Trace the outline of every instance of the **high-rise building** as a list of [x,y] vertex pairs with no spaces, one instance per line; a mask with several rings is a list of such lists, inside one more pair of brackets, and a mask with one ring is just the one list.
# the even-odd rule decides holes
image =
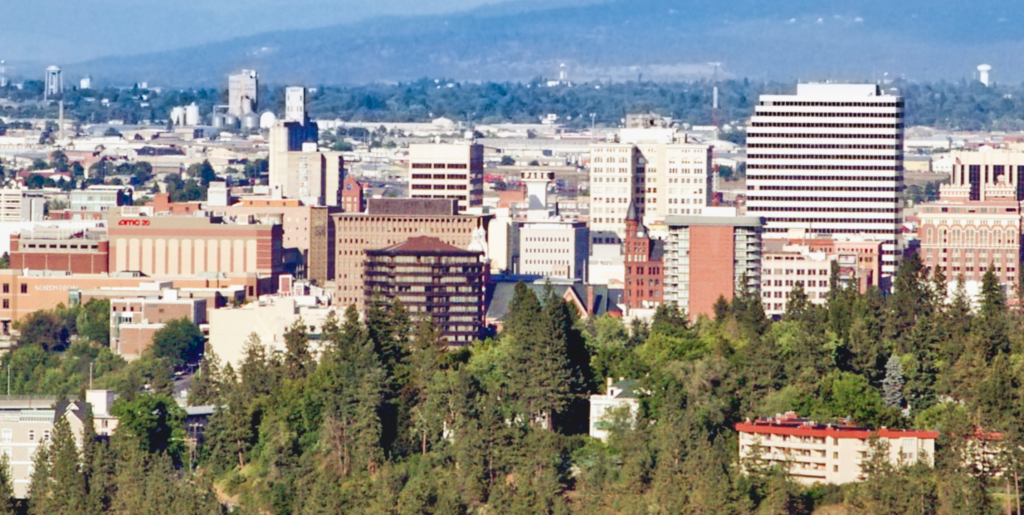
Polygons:
[[288,87],[286,93],[286,118],[270,128],[269,184],[273,195],[278,198],[297,199],[308,205],[327,206],[341,206],[344,159],[340,152],[321,150],[318,144],[318,126],[308,118],[305,112],[305,87]]
[[258,75],[256,71],[252,70],[242,70],[240,73],[229,75],[229,85],[228,114],[239,117],[256,110],[258,103]]
[[678,215],[699,215],[710,202],[712,191],[712,146],[688,142],[686,135],[666,126],[665,121],[649,116],[629,116],[626,129],[621,130],[617,140],[590,145],[591,162],[590,167],[591,200],[590,213],[592,244],[619,244],[624,239],[626,214],[631,202],[642,219],[642,223],[649,228],[663,228],[666,217]]
[[480,336],[484,318],[484,287],[487,265],[482,252],[462,249],[447,244],[436,238],[420,236],[410,238],[404,242],[381,249],[367,251],[364,285],[367,300],[379,295],[387,306],[396,298],[406,307],[413,318],[430,316],[449,345],[468,345]]
[[331,215],[335,241],[335,254],[334,263],[335,281],[334,303],[343,306],[353,304],[362,309],[364,297],[364,266],[367,251],[395,245],[415,236],[428,236],[437,238],[449,245],[468,250],[486,250],[486,228],[490,217],[458,214],[455,200],[437,199],[368,199],[366,211],[361,213],[341,213]]
[[44,100],[50,99],[61,95],[63,91],[63,83],[62,72],[60,68],[56,66],[51,66],[45,69],[44,92]]
[[454,199],[458,201],[459,210],[463,212],[466,208],[483,206],[483,146],[478,144],[410,144],[409,149],[409,190],[411,198]]
[[763,220],[757,217],[745,216],[672,216],[667,219],[668,235],[665,243],[664,266],[664,300],[686,310],[692,321],[700,315],[714,316],[713,306],[720,297],[731,300],[735,292],[743,288],[754,290],[760,287],[761,265],[761,235]]
[[799,84],[796,95],[762,95],[747,130],[747,214],[766,219],[765,238],[787,238],[792,228],[822,235],[863,235],[883,242],[882,276],[894,275],[901,246],[903,195],[903,166],[904,102],[901,96],[884,94],[877,85]]

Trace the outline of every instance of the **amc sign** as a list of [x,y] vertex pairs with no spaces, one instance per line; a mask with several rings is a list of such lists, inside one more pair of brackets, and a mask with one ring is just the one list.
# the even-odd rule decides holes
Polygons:
[[123,219],[118,222],[118,226],[149,226],[151,222],[150,220],[138,219]]

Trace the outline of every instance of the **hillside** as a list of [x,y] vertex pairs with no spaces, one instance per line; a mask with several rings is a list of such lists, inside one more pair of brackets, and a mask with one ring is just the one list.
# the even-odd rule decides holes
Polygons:
[[594,5],[572,5],[527,12],[506,6],[482,8],[455,15],[389,17],[319,29],[274,32],[162,53],[98,59],[67,67],[71,73],[87,73],[109,80],[141,80],[170,85],[220,84],[232,69],[254,66],[270,82],[345,84],[441,77],[463,80],[525,80],[538,76],[555,77],[560,63],[567,63],[574,80],[693,79],[712,74],[711,62],[721,62],[723,75],[764,79],[880,79],[886,74],[924,80],[970,78],[975,66],[985,61],[994,66],[993,78],[1006,82],[1024,80],[1024,42],[1010,27],[1014,20],[1024,19],[1024,5],[986,0],[968,3],[863,1],[852,7],[848,2],[797,0],[784,5],[746,0],[725,3],[708,0],[633,0]]

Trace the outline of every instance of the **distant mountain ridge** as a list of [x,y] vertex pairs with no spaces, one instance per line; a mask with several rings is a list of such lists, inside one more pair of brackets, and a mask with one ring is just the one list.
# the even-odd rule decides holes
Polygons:
[[143,81],[174,86],[225,85],[227,72],[244,67],[257,69],[271,83],[334,84],[405,81],[425,77],[475,81],[527,80],[536,76],[555,77],[560,63],[567,63],[571,80],[686,80],[711,76],[716,68],[708,63],[720,62],[723,76],[765,79],[840,80],[878,80],[898,76],[924,80],[970,78],[977,64],[991,63],[996,81],[1013,82],[1024,81],[1024,37],[1012,29],[1024,19],[1024,4],[986,0],[967,2],[896,2],[877,0],[858,2],[797,0],[784,3],[755,0],[626,0],[600,4],[559,6],[525,13],[511,5],[482,8],[460,14],[379,18],[350,25],[269,33],[184,49],[136,56],[102,58],[66,67],[70,71],[127,82]]

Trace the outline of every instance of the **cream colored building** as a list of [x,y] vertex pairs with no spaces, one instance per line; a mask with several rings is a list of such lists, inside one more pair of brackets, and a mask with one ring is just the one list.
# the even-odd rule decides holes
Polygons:
[[951,181],[940,186],[940,199],[950,201],[961,201],[1024,200],[1024,185],[1021,181],[1024,170],[1024,151],[1020,149],[998,149],[984,148],[978,151],[955,151],[950,153],[951,165]]
[[765,314],[769,316],[781,315],[785,313],[789,297],[795,285],[799,283],[804,289],[809,301],[816,305],[824,305],[830,288],[831,265],[835,257],[823,252],[813,252],[808,246],[788,245],[779,240],[764,241],[761,262],[761,293]]
[[872,450],[869,439],[876,436],[887,449],[888,458],[891,463],[913,464],[919,460],[933,466],[937,432],[884,429],[876,430],[844,425],[820,424],[800,418],[791,412],[784,415],[735,424],[735,428],[739,434],[739,459],[744,460],[757,459],[767,464],[779,464],[787,467],[791,476],[801,484],[841,484],[864,480],[863,463],[870,460]]
[[16,188],[0,188],[0,222],[29,222],[40,221],[44,219],[44,209],[46,201],[44,195],[29,192],[26,188],[14,187]]
[[409,149],[409,194],[413,198],[456,199],[460,213],[468,208],[483,206],[483,146],[478,144],[456,143],[454,144],[410,144]]
[[[318,336],[329,313],[335,312],[340,322],[345,314],[334,307],[328,307],[321,304],[315,297],[266,296],[237,308],[224,308],[211,311],[209,321],[209,345],[224,364],[230,363],[237,371],[244,357],[246,343],[253,334],[259,337],[261,344],[273,351],[285,351],[284,335],[296,320],[301,318],[307,329],[307,334]],[[311,340],[311,351],[318,356],[321,349],[316,338]]]
[[258,73],[254,70],[243,70],[236,74],[229,75],[229,86],[228,113],[237,117],[256,110],[258,102]]
[[610,420],[609,412],[618,409],[624,408],[628,409],[631,417],[635,418],[639,409],[639,403],[634,392],[634,381],[621,380],[616,383],[610,376],[607,381],[605,394],[590,395],[590,412],[589,435],[603,441],[607,439]]
[[308,206],[341,206],[341,186],[344,179],[344,158],[340,152],[326,151],[320,149],[315,141],[306,141],[306,127],[297,122],[282,122],[270,129],[269,182],[272,194],[275,198],[298,199]]
[[599,244],[620,243],[624,236],[626,212],[631,200],[642,214],[644,226],[663,227],[666,215],[700,215],[709,204],[712,194],[712,146],[688,142],[685,134],[676,132],[669,128],[628,128],[622,130],[617,141],[590,145],[591,225],[591,242]]
[[39,445],[48,445],[51,440],[55,422],[61,417],[67,420],[79,446],[81,449],[86,417],[89,405],[80,401],[56,401],[52,398],[39,397],[30,399],[0,400],[0,452],[8,457],[15,498],[23,499],[28,497],[29,487],[33,470],[33,460]]

